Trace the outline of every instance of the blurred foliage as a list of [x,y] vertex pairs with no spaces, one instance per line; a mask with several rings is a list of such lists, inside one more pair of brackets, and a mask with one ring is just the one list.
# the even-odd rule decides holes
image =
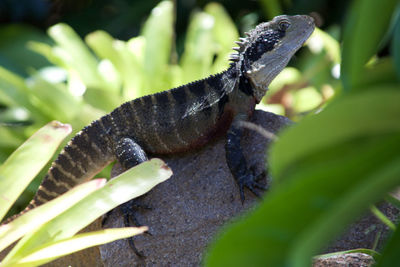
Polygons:
[[[124,102],[140,96],[168,89],[222,70],[228,66],[228,56],[238,36],[235,24],[242,32],[254,27],[260,20],[269,19],[282,12],[289,14],[312,12],[320,28],[316,29],[306,45],[272,83],[269,91],[257,108],[285,115],[299,123],[285,132],[270,153],[270,167],[275,182],[258,210],[226,231],[208,259],[207,264],[219,266],[221,262],[239,266],[245,264],[282,266],[286,264],[302,266],[309,265],[311,256],[320,253],[320,248],[373,203],[383,198],[385,192],[399,184],[398,160],[399,124],[400,31],[399,8],[394,0],[385,0],[377,4],[374,0],[336,1],[268,1],[250,2],[244,6],[242,1],[222,2],[234,19],[232,20],[221,4],[199,1],[178,1],[177,9],[171,1],[161,1],[144,21],[143,14],[153,2],[113,0],[96,2],[92,11],[84,8],[92,1],[84,1],[75,15],[65,14],[66,22],[51,26],[45,35],[31,27],[19,25],[7,25],[0,28],[0,35],[8,37],[0,39],[0,161],[4,161],[25,139],[48,121],[59,120],[71,124],[75,131]],[[377,10],[381,10],[379,18],[371,20]],[[189,12],[196,6],[203,9]],[[104,29],[92,32],[91,27]],[[105,15],[112,12],[114,20]],[[390,246],[398,246],[398,242],[391,242]],[[117,15],[125,9],[125,15]],[[93,13],[99,16],[92,20]],[[342,20],[347,15],[344,27]]]
[[[400,67],[397,57],[399,50],[397,29],[400,22],[400,6],[397,0],[387,0],[378,2],[371,0],[355,0],[348,11],[342,35],[343,44],[340,50],[338,43],[325,33],[317,29],[308,44],[311,51],[322,51],[300,69],[302,73],[295,69],[286,69],[281,74],[289,77],[283,81],[313,82],[304,89],[294,91],[292,96],[296,108],[298,100],[307,109],[318,103],[315,91],[321,90],[323,97],[327,86],[335,92],[334,98],[323,104],[318,112],[313,112],[297,124],[284,131],[269,153],[269,166],[273,179],[271,189],[257,209],[225,229],[216,243],[212,247],[206,261],[206,266],[310,266],[313,257],[322,250],[373,204],[384,199],[387,193],[400,185],[400,76],[395,73]],[[400,243],[397,228],[382,254],[364,250],[357,251],[371,254],[380,266],[398,266],[398,260],[395,255]],[[392,229],[396,228],[394,224],[373,206],[372,213]],[[341,78],[335,81],[327,72]],[[279,79],[274,80],[274,85],[284,83]],[[304,99],[312,98],[313,102],[303,103]],[[390,52],[381,50],[386,47],[391,47]],[[375,16],[379,9],[379,17]]]
[[[2,256],[0,266],[37,266],[82,249],[142,233],[147,230],[147,227],[114,229],[74,235],[79,231],[108,211],[129,200],[137,197],[147,192],[159,183],[164,181],[172,175],[172,171],[159,159],[152,159],[125,172],[107,183],[105,179],[95,179],[77,186],[61,196],[26,212],[9,223],[0,225],[0,252]],[[60,143],[71,131],[71,126],[52,122],[40,129],[18,148],[0,167],[0,222],[4,216],[24,189],[51,157]],[[16,241],[16,243],[6,255],[4,250]],[[23,169],[19,166],[24,162]],[[40,155],[40,157],[35,157],[31,155]]]

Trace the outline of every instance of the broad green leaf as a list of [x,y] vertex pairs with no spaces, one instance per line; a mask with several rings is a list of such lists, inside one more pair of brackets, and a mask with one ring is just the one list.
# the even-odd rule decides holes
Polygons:
[[[123,41],[115,40],[105,32],[101,31],[97,31],[87,36],[86,41],[91,48],[101,57],[109,60],[115,67],[123,83],[124,87],[123,92],[125,100],[130,100],[140,96],[140,90],[142,87],[142,78],[144,74],[142,66],[135,55],[131,53],[131,51],[128,47],[128,43]],[[120,90],[119,86],[115,86],[117,90]]]
[[121,228],[107,229],[99,231],[87,233],[79,234],[71,238],[68,238],[49,244],[42,245],[27,256],[21,259],[17,262],[13,262],[4,266],[22,267],[23,266],[38,266],[68,254],[87,248],[100,245],[120,239],[127,238],[136,235],[141,234],[147,230],[147,227],[128,227],[126,228]]
[[23,136],[19,135],[18,135],[10,129],[6,127],[0,127],[0,150],[6,149],[15,148],[21,144],[24,140]]
[[8,105],[13,106],[20,105],[18,106],[23,106],[27,108],[33,108],[29,98],[30,93],[28,88],[23,78],[16,74],[0,66],[0,92],[1,102]]
[[81,112],[82,103],[79,99],[71,94],[63,83],[51,83],[42,79],[38,75],[31,80],[30,87],[35,101],[35,105],[43,111],[49,118],[56,119],[62,121],[71,121],[77,114]]
[[213,39],[213,29],[215,22],[212,16],[202,12],[197,12],[193,17],[189,25],[185,42],[185,50],[181,59],[181,65],[183,73],[183,82],[185,83],[203,78],[210,74],[210,70],[216,49]]
[[349,223],[356,219],[374,202],[382,198],[386,192],[400,184],[400,159],[397,154],[400,147],[400,132],[389,134],[367,138],[354,139],[322,149],[311,155],[304,156],[302,161],[286,167],[291,171],[285,174],[285,179],[271,188],[261,205],[253,212],[223,231],[218,241],[211,249],[211,253],[206,260],[208,266],[295,266],[292,264],[306,264],[297,266],[310,266],[312,255],[316,254]]
[[[312,256],[326,244],[327,240],[331,240],[335,235],[340,233],[345,227],[359,216],[363,214],[368,205],[380,200],[387,192],[400,184],[400,158],[394,156],[392,160],[388,157],[388,162],[380,168],[376,168],[372,174],[366,177],[361,181],[351,190],[336,202],[331,209],[317,219],[308,224],[307,226],[292,244],[292,251],[289,252],[289,266],[302,267],[310,266]],[[400,142],[399,136],[395,139]]]
[[[34,231],[43,224],[57,216],[97,189],[105,185],[106,179],[96,179],[83,184],[76,187],[61,196],[27,212],[17,218],[8,224],[0,226],[0,251],[8,246],[26,234]],[[11,253],[7,258],[12,257]]]
[[[57,122],[51,122],[39,130],[12,154],[0,167],[0,219],[4,217],[4,216],[11,206],[26,187],[53,155],[60,143],[71,131],[71,127]],[[40,157],[35,157],[32,155],[40,155]]]
[[229,54],[233,53],[232,47],[235,46],[234,41],[238,40],[239,36],[235,25],[229,15],[223,7],[223,6],[217,3],[210,3],[205,6],[204,11],[208,14],[212,16],[214,20],[213,33],[213,38],[217,45],[216,50],[216,58],[213,64],[212,69],[212,73],[217,73],[222,71],[229,66]]
[[348,95],[337,99],[333,102],[322,112],[311,118],[306,118],[299,124],[282,133],[280,140],[272,147],[274,156],[270,158],[271,165],[275,165],[273,170],[275,182],[278,179],[288,166],[294,164],[296,161],[325,147],[334,145],[358,136],[371,136],[387,132],[399,130],[400,126],[398,119],[400,116],[400,92],[394,87],[388,87],[380,86],[375,89],[371,88],[367,91],[361,94],[355,95]]
[[159,183],[163,182],[172,175],[172,171],[159,159],[153,159],[128,170],[110,181],[103,187],[88,196],[57,217],[43,225],[39,230],[22,238],[12,251],[14,259],[22,258],[26,256],[39,245],[44,242],[48,243],[57,241],[71,237],[103,214],[123,203],[133,198],[135,198],[147,192]]
[[[307,118],[284,133],[274,145],[269,154],[272,175],[276,181],[260,206],[246,217],[222,232],[220,239],[212,248],[206,262],[210,266],[245,266],[310,266],[311,256],[316,254],[349,223],[353,221],[375,202],[383,198],[386,193],[400,184],[400,160],[398,153],[400,146],[400,126],[398,122],[400,94],[397,89],[380,87],[381,91],[377,90],[369,90],[359,95],[349,95],[345,98],[338,99],[318,115]],[[382,118],[389,121],[382,124]]]
[[[115,44],[117,41],[112,38],[112,36],[105,32],[100,30],[89,34],[85,37],[85,41],[88,45],[95,53],[99,58],[109,60],[113,64],[115,68],[121,71],[120,61],[120,57],[117,52],[115,48]],[[104,81],[114,81],[114,83],[110,83],[114,93],[119,93],[121,84],[121,73],[115,73],[119,76],[114,78],[112,77],[106,77],[108,76],[112,76],[116,74],[113,72],[104,72]],[[99,65],[100,70],[101,65]]]
[[55,41],[58,44],[59,48],[58,52],[55,51],[60,58],[63,58],[64,62],[70,68],[78,72],[80,76],[84,82],[88,87],[102,87],[102,77],[98,74],[97,69],[97,65],[98,63],[96,59],[81,39],[70,26],[60,23],[53,26],[48,29],[48,33]]
[[392,57],[385,57],[384,58],[380,58],[373,64],[366,66],[364,73],[363,79],[359,83],[359,87],[370,87],[376,85],[376,86],[385,85],[394,85],[398,86],[399,81],[396,74],[395,63]]
[[172,1],[162,1],[152,10],[151,14],[145,23],[141,34],[145,39],[144,57],[145,61],[143,62],[145,71],[147,75],[144,82],[146,87],[153,91],[152,93],[163,90],[168,89],[168,84],[165,79],[166,69],[170,60],[173,37],[173,5]]
[[49,61],[55,65],[62,67],[67,68],[67,66],[62,59],[55,55],[54,51],[53,46],[50,45],[46,43],[37,42],[33,41],[29,41],[31,42],[28,42],[27,47],[31,50],[43,56]]
[[[388,28],[392,15],[394,9],[398,2],[397,0],[385,0],[381,1],[369,0],[356,0],[351,7],[346,25],[344,30],[342,59],[341,76],[345,90],[349,91],[350,89],[363,89],[358,87],[359,83],[364,78],[363,69],[368,60],[376,53],[379,45]],[[377,14],[377,10],[379,10],[379,19],[373,19]]]
[[397,75],[397,79],[400,80],[400,48],[399,50],[400,44],[400,5],[398,5],[397,10],[397,20],[395,23],[393,38],[391,46],[391,48],[394,60],[395,67]]

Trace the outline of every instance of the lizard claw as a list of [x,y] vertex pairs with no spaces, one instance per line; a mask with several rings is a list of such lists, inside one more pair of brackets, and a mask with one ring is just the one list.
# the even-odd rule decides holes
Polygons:
[[[136,214],[137,214],[137,209],[144,209],[149,210],[153,209],[151,207],[140,202],[136,199],[133,199],[119,206],[123,214],[124,222],[125,227],[128,227],[132,225],[132,224],[136,226],[140,226],[142,225],[138,222]],[[132,237],[128,237],[130,238],[127,238],[129,245],[134,252],[139,258],[143,258],[145,257],[142,252],[138,251],[134,243],[134,238]],[[151,235],[151,233],[147,231],[145,232],[150,235]]]
[[257,175],[253,174],[255,173],[254,168],[250,168],[248,172],[239,179],[238,182],[240,194],[240,196],[242,204],[243,204],[245,199],[244,194],[244,188],[247,187],[256,197],[261,198],[261,194],[260,193],[256,188],[261,190],[264,191],[268,189],[268,187],[264,184],[257,182],[266,176],[266,172],[264,171],[261,173]]

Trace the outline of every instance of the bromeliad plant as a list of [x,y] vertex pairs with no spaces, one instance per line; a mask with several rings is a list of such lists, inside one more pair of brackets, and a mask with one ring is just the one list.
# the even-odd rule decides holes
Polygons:
[[[43,205],[33,209],[25,213],[11,222],[0,226],[0,252],[21,238],[8,254],[0,262],[0,266],[37,266],[82,249],[129,237],[146,231],[146,227],[110,229],[76,235],[76,233],[106,212],[127,201],[143,194],[159,183],[169,178],[172,174],[171,170],[159,159],[153,159],[129,170],[107,183],[105,179],[96,179],[79,186],[59,197]],[[71,132],[71,127],[57,122],[52,122],[39,130],[12,154],[0,167],[0,222],[25,188],[52,156],[60,142]],[[31,155],[40,155],[40,157],[35,157]]]

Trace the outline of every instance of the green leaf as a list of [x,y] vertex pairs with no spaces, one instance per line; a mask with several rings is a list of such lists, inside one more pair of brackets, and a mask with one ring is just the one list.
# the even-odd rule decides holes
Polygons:
[[12,266],[16,267],[23,266],[38,266],[68,254],[87,248],[99,245],[140,234],[147,231],[147,227],[128,227],[126,228],[121,228],[107,229],[99,231],[87,233],[79,234],[71,238],[67,238],[53,243],[40,246],[34,251],[25,257],[15,262],[4,265],[4,266]]
[[376,265],[376,267],[390,267],[395,266],[397,265],[399,260],[400,242],[400,226],[398,225],[396,226],[397,230],[393,233],[385,247],[382,253],[382,255],[378,261]]
[[[90,34],[85,39],[89,46],[94,50],[96,54],[102,58],[107,59],[114,65],[124,86],[124,99],[127,100],[133,99],[140,96],[140,90],[142,87],[142,81],[144,73],[143,71],[143,67],[136,56],[132,53],[128,46],[128,43],[121,41],[112,39],[112,37],[103,31],[97,31]],[[120,85],[115,84],[115,89],[120,91]],[[112,78],[108,79],[105,80],[113,80]],[[107,75],[110,73],[104,73]]]
[[[60,143],[71,131],[71,127],[57,122],[51,122],[39,130],[12,154],[0,167],[0,220],[1,220],[14,202],[26,187],[53,155]],[[33,155],[40,155],[40,157],[33,157]]]
[[[106,179],[96,179],[78,186],[70,190],[61,196],[46,203],[25,213],[6,225],[0,225],[0,251],[8,246],[26,234],[36,230],[42,225],[60,214],[72,206],[97,189],[105,185]],[[7,257],[8,258],[12,257],[12,253],[10,253]]]
[[[307,226],[292,244],[292,250],[289,254],[289,266],[302,267],[310,266],[312,256],[326,244],[327,240],[331,240],[334,236],[344,230],[346,225],[350,223],[363,213],[363,212],[368,205],[380,200],[386,193],[400,184],[400,158],[396,158],[386,163],[382,168],[378,168],[370,175],[366,177],[351,190],[340,198],[329,211],[324,214],[319,218]],[[400,142],[399,136],[395,139]]]
[[145,23],[142,31],[142,35],[145,39],[144,57],[145,61],[143,62],[146,75],[147,73],[144,86],[152,90],[152,93],[167,89],[169,84],[165,81],[166,69],[170,59],[173,39],[173,22],[174,18],[173,11],[173,5],[172,1],[162,1],[152,10],[151,14]]
[[1,102],[10,106],[23,106],[29,108],[33,107],[29,98],[30,93],[28,88],[23,78],[16,74],[0,66],[0,92]]
[[399,46],[400,48],[400,5],[398,5],[397,10],[397,20],[395,23],[393,38],[391,46],[391,48],[395,64],[396,74],[397,72],[397,78],[399,82],[400,78],[400,51]]
[[55,41],[58,45],[59,49],[54,51],[64,62],[69,69],[72,69],[78,73],[84,82],[88,87],[102,87],[102,77],[98,74],[97,69],[97,60],[89,50],[85,44],[81,39],[70,26],[60,23],[53,26],[48,29],[48,33]]
[[[338,99],[318,115],[309,117],[285,132],[275,144],[269,154],[271,171],[275,181],[261,205],[247,216],[223,231],[218,242],[211,248],[211,252],[206,259],[207,266],[310,266],[312,256],[319,252],[333,237],[338,235],[346,226],[360,215],[371,205],[384,197],[385,193],[400,184],[400,160],[398,153],[400,146],[400,127],[398,123],[400,94],[398,90],[381,87],[381,91],[377,90],[369,90],[359,95],[349,95],[345,98]],[[390,123],[380,123],[383,119]],[[368,123],[374,127],[366,127]]]
[[43,79],[37,76],[31,80],[30,86],[33,96],[36,101],[34,102],[36,107],[41,109],[42,112],[46,114],[49,118],[56,119],[62,121],[71,121],[77,114],[81,112],[82,104],[80,100],[69,92],[66,87],[63,83],[51,83]]
[[[357,0],[353,2],[344,31],[341,76],[345,90],[356,89],[363,89],[357,85],[364,77],[363,72],[364,66],[367,62],[376,52],[388,28],[392,14],[398,2],[397,0],[384,0],[378,2],[374,0]],[[379,19],[372,19],[377,17],[377,10],[379,10]]]
[[229,66],[229,54],[233,53],[232,47],[234,46],[234,41],[238,40],[239,36],[238,32],[234,23],[226,11],[223,6],[217,3],[210,3],[205,6],[204,11],[208,14],[212,16],[214,20],[214,25],[212,30],[213,34],[213,39],[217,46],[216,49],[216,58],[213,64],[212,73],[217,73],[225,69]]
[[199,12],[194,14],[189,25],[185,42],[185,50],[181,59],[181,65],[183,73],[183,83],[184,83],[206,77],[210,72],[214,55],[216,50],[213,40],[214,17],[203,12]]
[[[295,262],[302,263],[306,260],[305,266],[310,266],[311,257],[320,251],[333,236],[337,235],[345,226],[364,212],[365,208],[382,197],[387,191],[400,184],[400,159],[395,157],[399,148],[400,134],[396,136],[376,137],[372,142],[361,139],[330,147],[306,158],[301,162],[291,167],[291,171],[282,182],[272,187],[259,207],[247,217],[224,230],[218,241],[212,248],[211,253],[206,259],[209,266],[294,266]],[[371,164],[376,156],[385,154],[377,163]],[[382,138],[386,140],[382,145]]]
[[135,198],[147,192],[159,183],[163,182],[172,175],[172,171],[159,159],[153,159],[128,170],[110,181],[103,187],[83,199],[66,211],[44,225],[37,231],[27,235],[14,247],[11,253],[13,253],[13,260],[22,258],[26,256],[38,246],[44,243],[49,244],[67,238],[71,237],[103,214],[123,203],[133,198]]
[[[114,66],[116,68],[120,70],[120,55],[116,52],[115,43],[118,41],[113,39],[111,35],[103,31],[96,31],[89,34],[85,37],[85,41],[88,45],[96,54],[100,58],[109,60]],[[119,92],[121,84],[119,72],[117,78],[107,77],[108,76],[116,75],[111,72],[105,72],[104,81],[114,81],[111,86],[114,92]]]
[[376,215],[374,216],[376,217],[390,229],[393,230],[397,229],[396,228],[395,224],[382,212],[374,205],[370,208],[372,214]]
[[367,92],[357,95],[349,95],[337,99],[333,102],[321,113],[311,118],[306,118],[299,124],[282,133],[282,139],[274,145],[273,150],[274,157],[270,158],[271,165],[274,165],[273,174],[275,182],[288,167],[304,157],[317,151],[325,147],[334,145],[359,136],[370,136],[400,129],[400,125],[397,120],[400,116],[400,109],[398,103],[400,103],[400,93],[395,86],[391,87],[380,86],[371,88]]
[[366,67],[364,71],[364,75],[362,81],[358,82],[360,87],[370,87],[374,85],[378,86],[383,84],[388,85],[394,85],[398,86],[398,80],[395,67],[393,58],[389,57],[384,57],[386,58],[381,58],[374,63]]

